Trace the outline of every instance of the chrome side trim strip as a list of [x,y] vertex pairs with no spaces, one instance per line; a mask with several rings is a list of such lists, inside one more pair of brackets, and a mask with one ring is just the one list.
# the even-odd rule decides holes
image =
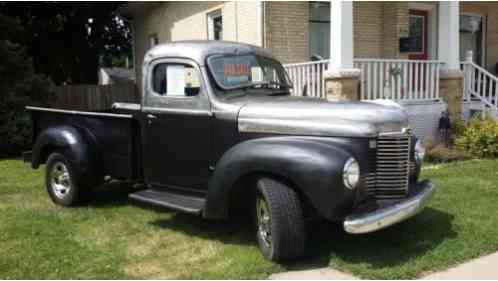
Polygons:
[[137,103],[128,103],[120,102],[116,102],[112,104],[112,108],[114,109],[118,109],[133,110],[139,111],[141,105]]
[[142,109],[143,112],[148,112],[155,113],[153,112],[160,113],[172,113],[189,115],[206,116],[213,116],[213,112],[206,110],[199,110],[185,109],[181,109],[175,108],[177,109],[166,108],[152,107],[148,107],[144,106]]
[[77,115],[98,116],[106,117],[127,118],[132,119],[134,115],[122,114],[105,113],[97,112],[78,111],[74,110],[67,110],[51,108],[37,107],[30,106],[26,106],[25,108],[26,110],[39,111],[70,114]]
[[405,220],[415,215],[424,209],[434,192],[434,187],[430,181],[421,182],[422,189],[419,193],[409,198],[387,207],[381,208],[371,212],[362,214],[354,214],[347,217],[343,223],[343,227],[345,231],[351,234],[360,234],[373,232],[395,224]]

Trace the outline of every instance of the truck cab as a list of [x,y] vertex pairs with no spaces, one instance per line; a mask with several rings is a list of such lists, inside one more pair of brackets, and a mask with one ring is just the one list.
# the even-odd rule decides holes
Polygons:
[[314,217],[341,222],[345,231],[352,234],[369,233],[389,226],[409,218],[422,210],[435,190],[430,181],[418,179],[424,152],[423,146],[411,132],[406,112],[396,103],[387,101],[335,101],[291,95],[292,84],[282,65],[266,50],[252,45],[215,41],[181,41],[157,46],[148,51],[144,59],[141,104],[117,104],[106,112],[78,112],[53,109],[27,107],[33,114],[35,133],[34,145],[29,160],[34,168],[46,162],[46,188],[54,203],[68,206],[78,203],[105,177],[135,180],[146,188],[130,194],[131,200],[188,213],[210,219],[226,219],[239,209],[251,212],[256,219],[255,235],[262,253],[267,259],[280,260],[299,257],[305,249],[307,220]]

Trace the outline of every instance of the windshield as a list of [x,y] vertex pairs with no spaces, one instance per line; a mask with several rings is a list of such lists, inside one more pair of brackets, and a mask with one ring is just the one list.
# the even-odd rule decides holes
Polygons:
[[270,58],[253,54],[245,54],[243,55],[223,55],[213,56],[208,59],[208,65],[217,83],[221,88],[226,90],[244,88],[276,88],[274,89],[290,88],[291,84],[283,67],[278,61]]

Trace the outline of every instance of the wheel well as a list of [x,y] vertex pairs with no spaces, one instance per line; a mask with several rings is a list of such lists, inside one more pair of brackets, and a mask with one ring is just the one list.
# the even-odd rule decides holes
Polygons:
[[249,214],[252,209],[252,203],[256,194],[256,189],[253,187],[257,179],[263,177],[269,177],[283,182],[297,193],[306,215],[308,214],[312,214],[313,208],[307,197],[298,186],[298,185],[286,177],[277,174],[264,172],[253,172],[240,177],[234,184],[230,190],[228,213],[230,217],[234,215],[241,215],[245,216]]
[[38,164],[38,165],[43,164],[45,164],[50,154],[56,150],[57,148],[56,146],[49,144],[48,144],[44,146],[40,153]]

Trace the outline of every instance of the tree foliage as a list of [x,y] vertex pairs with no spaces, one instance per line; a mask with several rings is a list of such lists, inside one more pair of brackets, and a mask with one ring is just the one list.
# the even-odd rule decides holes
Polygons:
[[26,52],[33,58],[34,68],[37,73],[43,73],[50,77],[56,84],[67,83],[77,84],[82,83],[96,83],[99,60],[109,61],[108,57],[120,56],[131,53],[131,35],[128,22],[119,16],[119,7],[124,3],[114,2],[110,3],[82,2],[71,3],[55,2],[14,2],[0,4],[0,13],[18,20],[23,30],[15,34],[15,40],[26,46]]
[[28,115],[24,109],[24,105],[31,104],[38,105],[46,102],[50,95],[51,82],[45,76],[35,74],[33,68],[32,60],[26,53],[22,45],[10,39],[23,32],[23,30],[18,20],[5,16],[0,14],[0,156],[11,155],[18,155],[21,150],[28,147],[31,137],[31,124]]

